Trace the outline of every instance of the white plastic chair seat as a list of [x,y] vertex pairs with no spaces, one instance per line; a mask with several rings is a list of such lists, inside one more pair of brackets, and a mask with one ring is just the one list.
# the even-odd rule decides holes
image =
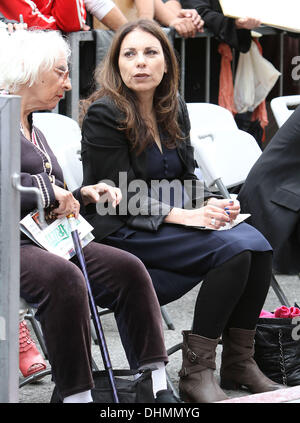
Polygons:
[[300,104],[300,95],[293,95],[289,96],[284,96],[275,98],[271,100],[270,105],[276,121],[278,127],[281,127],[285,122],[292,114],[294,110],[289,109],[288,107],[295,106]]
[[33,113],[33,119],[34,125],[42,131],[49,145],[56,156],[60,165],[63,170],[64,178],[69,190],[72,191],[80,186],[81,186],[83,177],[82,167],[82,163],[80,159],[81,141],[81,131],[77,122],[69,117],[55,113]]

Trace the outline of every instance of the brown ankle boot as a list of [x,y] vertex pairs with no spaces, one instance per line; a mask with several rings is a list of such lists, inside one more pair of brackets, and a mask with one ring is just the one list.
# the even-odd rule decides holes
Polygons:
[[224,389],[228,389],[232,390],[241,388],[243,386],[247,387],[251,393],[260,393],[284,388],[284,386],[277,384],[265,376],[261,371],[253,358],[254,352],[254,344],[255,330],[248,330],[235,328],[231,328],[223,334],[222,339],[223,347],[221,368],[220,372],[221,380],[221,387]]
[[180,378],[179,385],[179,391],[181,398],[184,402],[209,403],[227,399],[226,395],[221,389],[214,377],[216,350],[219,339],[210,339],[191,333],[191,331],[183,331],[183,345],[182,354],[183,358],[182,367],[179,373]]

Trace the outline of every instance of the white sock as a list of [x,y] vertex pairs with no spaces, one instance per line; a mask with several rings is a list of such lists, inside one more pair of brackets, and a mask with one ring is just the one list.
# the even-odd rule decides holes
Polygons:
[[156,366],[157,368],[156,370],[152,370],[152,377],[153,393],[155,398],[158,391],[167,389],[167,383],[165,367],[165,363],[163,362],[153,362],[155,363],[150,363],[141,367],[141,369],[146,368],[152,366]]
[[87,391],[82,392],[68,396],[64,398],[63,403],[84,403],[93,402],[93,400],[91,394],[91,390],[87,390]]

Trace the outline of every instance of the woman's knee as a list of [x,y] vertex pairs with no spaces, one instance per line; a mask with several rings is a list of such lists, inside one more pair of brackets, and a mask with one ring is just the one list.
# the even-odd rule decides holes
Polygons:
[[28,300],[28,301],[39,302],[48,297],[53,295],[61,297],[68,294],[70,290],[78,292],[81,296],[85,290],[83,274],[77,266],[71,262],[50,253],[37,247],[29,246],[21,248],[20,265],[20,285],[21,291]]
[[233,275],[248,274],[251,266],[252,254],[248,249],[237,254],[226,261],[221,265],[214,269],[214,271],[227,273],[228,272]]
[[87,290],[83,274],[81,270],[77,266],[71,262],[65,260],[65,263],[60,262],[53,266],[50,272],[49,277],[47,283],[47,289],[49,293],[55,300],[55,301],[65,303],[67,298],[68,303],[80,302],[84,300],[87,296]]
[[256,251],[252,252],[252,261],[261,261],[266,267],[271,268],[272,268],[273,252],[272,250],[267,250],[269,251]]
[[120,281],[120,284],[124,287],[130,289],[140,284],[145,285],[153,285],[149,274],[145,266],[140,259],[136,256],[126,251],[112,247],[108,247],[110,248],[110,260],[104,265],[106,265],[111,276]]
[[265,282],[269,286],[271,282],[272,271],[273,253],[272,251],[267,251],[257,252],[257,251],[252,253],[251,269],[251,273],[253,276],[254,274],[253,279],[258,279]]
[[85,297],[87,294],[87,289],[86,284],[83,273],[82,273],[81,269],[72,263],[69,262],[69,266],[67,266],[56,272],[55,278],[57,279],[57,287],[62,290],[69,299],[70,295],[81,298]]
[[150,315],[159,314],[159,304],[156,292],[151,278],[145,266],[140,259],[130,253],[127,258],[127,264],[124,268],[122,279],[121,282],[122,287],[120,291],[120,297],[126,298],[128,302],[137,309],[147,310],[148,317],[151,321]]
[[248,250],[244,250],[246,251],[243,251],[233,257],[231,262],[234,267],[248,269],[250,268],[252,259],[252,252]]

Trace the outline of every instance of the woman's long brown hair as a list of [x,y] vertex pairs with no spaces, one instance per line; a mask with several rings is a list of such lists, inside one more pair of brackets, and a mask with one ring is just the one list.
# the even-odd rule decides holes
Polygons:
[[137,98],[134,92],[125,85],[121,77],[118,63],[121,45],[124,38],[131,32],[137,28],[154,36],[161,44],[166,62],[167,70],[160,84],[156,89],[154,96],[154,107],[157,121],[164,135],[164,143],[169,147],[175,147],[176,140],[183,138],[178,123],[178,88],[179,72],[177,59],[172,45],[162,29],[158,24],[150,20],[138,20],[124,25],[115,35],[109,50],[102,64],[98,66],[95,72],[95,79],[100,88],[93,93],[85,100],[81,100],[81,121],[92,103],[104,96],[109,96],[123,113],[125,117],[120,123],[120,130],[124,130],[128,139],[129,139],[132,147],[138,154],[144,150],[146,146],[153,142],[153,136],[151,130],[143,120],[139,112]]

